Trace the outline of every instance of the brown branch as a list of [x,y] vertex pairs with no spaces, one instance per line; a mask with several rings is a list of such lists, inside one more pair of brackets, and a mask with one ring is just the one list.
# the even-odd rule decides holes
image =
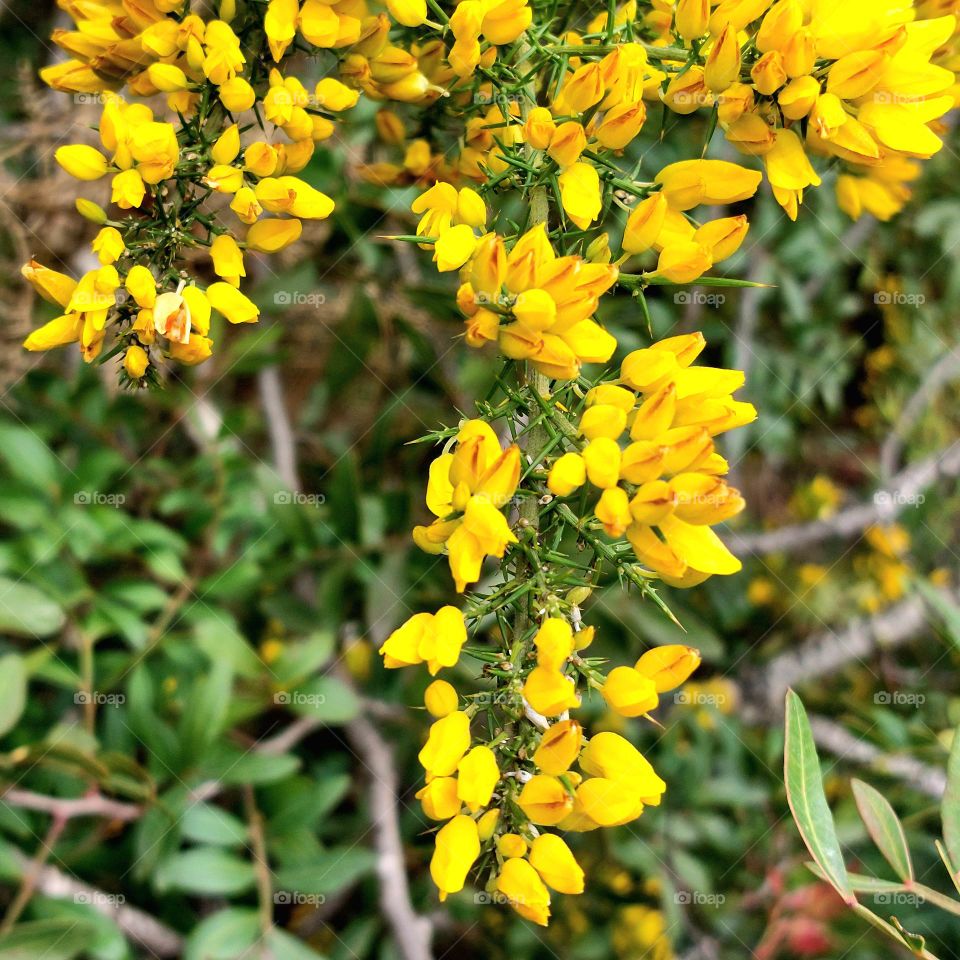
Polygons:
[[[177,932],[136,907],[127,905],[122,896],[110,894],[81,882],[52,866],[42,866],[37,875],[36,889],[45,896],[54,899],[67,900],[88,905],[101,914],[111,918],[125,935],[153,956],[163,958],[181,956],[184,948],[183,939]],[[30,863],[30,859],[18,852],[14,854],[19,868],[26,870]]]
[[913,639],[925,629],[928,623],[924,601],[918,596],[913,596],[872,617],[854,620],[838,631],[827,629],[812,636],[797,647],[776,657],[753,674],[744,677],[746,719],[756,722],[782,713],[784,697],[788,688],[795,688],[806,682],[833,675],[851,662],[870,658],[879,651],[896,648]]
[[[376,869],[379,880],[381,908],[403,960],[431,960],[432,922],[414,910],[405,868],[403,844],[398,811],[398,779],[391,747],[373,723],[362,714],[345,726],[347,737],[369,772],[369,801],[377,858]],[[302,490],[294,434],[278,381],[274,384],[261,378],[261,400],[265,420],[278,471],[294,492]],[[305,736],[319,724],[304,720],[298,722],[297,732]],[[353,689],[352,679],[343,671],[335,671],[338,681]],[[304,583],[304,594],[309,596],[313,591]]]
[[831,538],[857,536],[873,524],[892,522],[906,507],[921,504],[927,490],[939,479],[960,477],[960,441],[956,441],[938,454],[911,466],[897,474],[886,487],[877,491],[869,501],[843,510],[828,519],[805,524],[790,525],[768,532],[745,534],[730,533],[726,538],[729,546],[735,553],[760,555],[781,551],[793,551]]
[[9,805],[50,814],[56,818],[66,821],[78,817],[88,816],[101,817],[114,820],[131,821],[138,819],[144,811],[142,807],[110,799],[99,794],[91,794],[76,798],[63,798],[46,796],[17,788],[11,787],[0,791],[0,799]]
[[942,797],[946,788],[946,776],[944,771],[902,754],[887,754],[869,742],[854,735],[844,727],[824,717],[810,716],[810,723],[815,741],[821,747],[843,760],[850,760],[870,768],[878,773],[901,780],[918,790],[938,800]]

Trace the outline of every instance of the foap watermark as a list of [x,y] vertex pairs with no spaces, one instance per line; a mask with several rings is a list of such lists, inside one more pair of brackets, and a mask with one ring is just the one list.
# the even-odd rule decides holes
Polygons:
[[674,703],[682,705],[722,707],[727,701],[729,696],[722,693],[712,693],[697,691],[680,690],[674,693]]
[[326,696],[323,694],[312,694],[299,691],[278,691],[273,697],[275,705],[281,705],[288,706],[292,705],[317,707],[326,703]]
[[119,507],[124,505],[127,497],[123,494],[109,493],[98,491],[80,491],[74,494],[73,501],[75,505],[84,506],[104,506]]
[[875,704],[880,705],[907,706],[917,707],[921,706],[925,703],[927,698],[924,694],[897,690],[895,691],[881,691],[874,694],[873,700]]
[[126,702],[126,696],[122,693],[105,693],[98,691],[79,691],[74,694],[74,704],[79,705],[94,704],[100,706],[120,706]]
[[323,505],[326,501],[325,495],[321,494],[310,494],[297,491],[286,490],[275,493],[273,498],[276,505],[288,505],[292,504],[315,507]]
[[899,291],[879,291],[874,296],[874,304],[884,306],[884,305],[903,306],[918,306],[923,305],[926,301],[925,295],[919,294],[906,293]]
[[674,303],[678,305],[691,305],[704,306],[714,308],[718,308],[726,302],[726,295],[719,293],[708,293],[696,290],[690,291],[679,291],[674,294]]
[[892,490],[893,491],[882,490],[875,493],[873,499],[876,506],[884,508],[912,506],[916,507],[924,504],[926,499],[925,494],[914,491]]
[[524,903],[521,899],[509,897],[498,891],[481,891],[474,894],[474,903],[480,905],[495,905],[506,906]]
[[76,904],[96,906],[119,907],[126,903],[126,897],[122,894],[111,894],[100,891],[92,890],[87,891],[79,891],[73,895],[73,902]]
[[502,691],[484,691],[476,694],[472,701],[481,707],[501,706],[499,707],[517,708],[522,706],[523,702],[523,698],[521,694],[504,690]]
[[90,92],[85,92],[81,93],[76,93],[72,96],[75,104],[89,104],[102,105],[108,102],[108,98],[104,93]]
[[712,907],[716,908],[721,906],[725,903],[726,895],[719,893],[709,893],[702,891],[686,891],[680,890],[675,893],[674,898],[675,904],[682,905],[690,905]]
[[299,891],[282,890],[274,891],[273,898],[274,905],[304,906],[319,906],[325,904],[326,898],[324,894],[307,893]]
[[307,293],[300,291],[280,290],[274,293],[274,304],[277,306],[303,306],[318,307],[326,304],[326,298],[325,294],[315,292]]
[[926,901],[925,897],[920,894],[914,892],[899,890],[892,891],[883,891],[874,894],[872,899],[875,904],[888,907],[895,906],[911,906],[918,907],[924,904]]

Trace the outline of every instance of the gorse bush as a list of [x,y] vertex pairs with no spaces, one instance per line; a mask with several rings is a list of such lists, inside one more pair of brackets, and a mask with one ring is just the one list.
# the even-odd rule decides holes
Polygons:
[[602,300],[628,299],[637,330],[651,329],[650,302],[663,289],[697,282],[724,289],[751,285],[714,272],[740,249],[750,228],[744,205],[766,186],[792,221],[800,216],[805,193],[829,178],[844,213],[889,219],[904,206],[920,164],[942,148],[940,119],[954,106],[955,22],[947,4],[809,0],[685,0],[601,5],[523,0],[387,0],[385,7],[362,0],[224,0],[215,16],[166,2],[64,4],[76,25],[53,36],[72,58],[42,72],[51,87],[102,101],[97,146],[81,142],[56,149],[58,164],[80,181],[110,180],[110,212],[91,198],[78,201],[79,212],[102,227],[92,245],[100,266],[76,279],[32,261],[22,269],[27,281],[64,312],[26,338],[30,351],[77,344],[86,363],[118,358],[124,386],[160,385],[172,364],[199,364],[211,357],[221,325],[257,322],[260,310],[242,288],[262,259],[298,243],[305,221],[327,219],[335,210],[332,186],[307,182],[317,146],[366,123],[376,133],[378,158],[358,170],[367,183],[383,191],[414,185],[416,228],[391,242],[414,245],[461,282],[449,302],[464,316],[463,341],[490,358],[492,388],[467,416],[422,438],[443,446],[426,479],[425,503],[434,520],[413,530],[413,540],[425,553],[444,556],[462,605],[415,613],[379,647],[387,669],[425,666],[432,678],[471,656],[488,684],[481,692],[458,691],[446,678],[432,679],[423,702],[433,721],[419,757],[426,779],[418,795],[427,818],[439,823],[429,870],[443,900],[473,879],[533,922],[547,924],[553,892],[579,895],[585,876],[562,835],[626,824],[660,802],[667,784],[630,740],[613,730],[588,731],[571,714],[594,692],[621,718],[649,718],[661,695],[682,685],[701,662],[697,649],[677,642],[650,649],[631,665],[590,656],[595,629],[583,619],[593,593],[614,577],[670,614],[659,584],[688,589],[741,568],[713,528],[745,507],[714,438],[754,421],[755,406],[736,398],[744,373],[697,363],[707,343],[700,332],[679,333],[618,357],[617,338],[598,320]]

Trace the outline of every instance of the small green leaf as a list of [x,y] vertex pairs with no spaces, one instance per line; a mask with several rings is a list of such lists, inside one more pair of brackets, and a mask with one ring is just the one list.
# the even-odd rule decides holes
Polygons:
[[947,767],[947,784],[941,803],[941,815],[944,845],[952,863],[960,870],[960,727],[954,731]]
[[5,734],[16,725],[25,708],[27,687],[27,675],[23,658],[18,654],[11,653],[0,657],[0,736]]
[[246,842],[248,834],[246,825],[238,818],[216,806],[205,803],[195,803],[187,809],[181,822],[181,828],[184,836],[191,840],[221,846],[239,846]]
[[98,930],[94,925],[77,918],[62,918],[30,922],[17,925],[0,941],[0,960],[69,960],[82,955],[94,944],[98,937]]
[[29,584],[0,577],[0,632],[17,636],[39,638],[50,636],[62,628],[66,620],[64,612],[56,602],[38,589]]
[[788,802],[799,831],[811,855],[820,868],[825,879],[832,885],[849,905],[856,901],[849,884],[842,852],[838,842],[834,823],[824,792],[819,761],[807,715],[798,695],[791,690],[786,694],[785,757],[785,783]]
[[349,687],[329,676],[323,676],[315,678],[293,691],[277,694],[277,702],[287,705],[292,711],[304,716],[314,717],[329,725],[343,724],[350,721],[358,715],[360,708],[359,700]]
[[57,488],[59,475],[67,468],[59,463],[55,455],[43,440],[32,429],[7,422],[0,424],[0,457],[5,461],[8,472],[13,476],[34,488],[41,486],[51,493]]
[[176,853],[162,862],[156,872],[153,883],[160,894],[171,889],[197,895],[232,895],[242,893],[251,888],[255,881],[255,871],[251,863],[223,850],[211,847],[200,847]]
[[231,960],[248,955],[249,949],[257,939],[260,933],[258,913],[255,909],[241,908],[228,908],[211,915],[194,928],[187,940],[184,956],[184,960]]
[[860,815],[871,837],[879,850],[901,880],[907,883],[915,878],[909,850],[902,825],[888,801],[874,787],[855,778],[852,782],[853,792]]

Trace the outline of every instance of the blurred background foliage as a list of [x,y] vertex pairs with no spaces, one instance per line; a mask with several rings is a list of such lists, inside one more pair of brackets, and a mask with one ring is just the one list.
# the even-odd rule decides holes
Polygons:
[[[743,574],[665,596],[686,632],[615,584],[588,605],[598,648],[623,660],[678,636],[702,649],[704,668],[638,741],[670,785],[664,804],[631,826],[584,836],[574,849],[591,879],[583,897],[566,899],[546,932],[467,892],[440,910],[426,874],[431,829],[413,796],[424,717],[414,709],[426,679],[382,670],[376,648],[407,614],[451,600],[438,561],[413,550],[408,529],[425,518],[422,496],[431,447],[409,443],[485,394],[497,370],[491,356],[463,349],[450,285],[435,277],[416,251],[381,238],[410,231],[409,191],[375,189],[356,175],[372,154],[369,117],[353,121],[337,150],[319,152],[304,176],[336,196],[339,212],[274,261],[254,292],[265,318],[255,330],[215,330],[216,359],[157,392],[117,393],[113,365],[81,369],[70,356],[27,356],[18,341],[50,312],[19,279],[18,266],[32,255],[76,273],[83,266],[84,224],[73,214],[74,184],[52,164],[52,148],[95,116],[95,107],[40,90],[33,73],[54,54],[43,40],[57,16],[50,3],[15,0],[3,12],[0,273],[3,336],[0,354],[0,894],[4,911],[0,958],[184,956],[198,960],[258,956],[263,942],[276,958],[396,958],[390,901],[403,895],[376,873],[383,815],[397,815],[413,906],[433,924],[436,957],[594,958],[887,957],[891,948],[854,919],[810,872],[783,795],[781,714],[784,683],[794,682],[817,722],[830,796],[853,868],[885,875],[849,797],[851,775],[877,785],[904,819],[923,882],[944,890],[948,879],[932,854],[950,729],[958,725],[957,468],[938,470],[907,497],[901,470],[956,454],[959,369],[955,309],[960,281],[960,198],[956,184],[957,137],[928,167],[914,201],[894,223],[847,222],[827,189],[809,194],[795,226],[766,195],[750,207],[752,234],[726,273],[771,285],[747,291],[700,287],[652,294],[648,305],[654,337],[702,329],[711,345],[708,362],[748,369],[747,395],[762,415],[726,448],[750,507],[735,525],[750,556]],[[940,958],[960,957],[958,928],[905,902],[872,907],[928,936]],[[650,342],[640,304],[618,297],[603,315],[626,351]],[[752,533],[801,523],[829,533],[841,533],[750,548]],[[382,810],[382,790],[394,767],[396,810]],[[458,687],[477,682],[478,664],[462,659]],[[592,728],[618,724],[593,702]],[[842,518],[864,506],[866,519],[850,527]]]

